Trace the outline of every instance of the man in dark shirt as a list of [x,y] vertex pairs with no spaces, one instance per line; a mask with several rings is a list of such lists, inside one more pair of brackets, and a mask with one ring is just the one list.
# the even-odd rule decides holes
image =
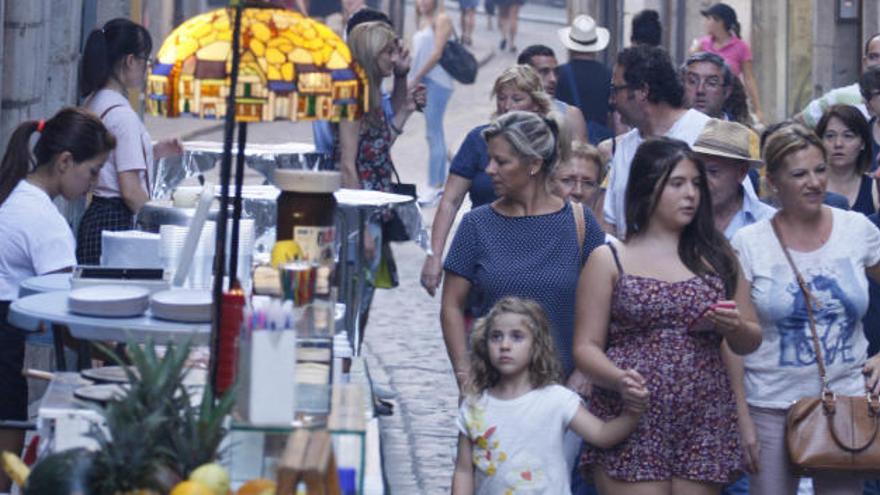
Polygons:
[[561,28],[558,32],[561,43],[569,50],[569,62],[558,67],[557,77],[556,98],[580,109],[586,119],[590,142],[594,144],[613,136],[608,124],[609,110],[608,104],[611,79],[611,71],[603,64],[596,59],[596,54],[602,51],[609,45],[609,31],[597,25],[591,16],[579,15],[570,27]]

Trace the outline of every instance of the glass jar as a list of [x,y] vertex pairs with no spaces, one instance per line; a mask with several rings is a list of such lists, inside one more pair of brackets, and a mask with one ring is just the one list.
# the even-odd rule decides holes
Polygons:
[[276,169],[274,176],[274,182],[282,191],[277,200],[277,226],[276,241],[292,240],[296,242],[304,260],[321,264],[333,263],[333,246],[335,238],[335,217],[336,201],[333,193],[341,187],[341,173],[333,171],[316,171]]

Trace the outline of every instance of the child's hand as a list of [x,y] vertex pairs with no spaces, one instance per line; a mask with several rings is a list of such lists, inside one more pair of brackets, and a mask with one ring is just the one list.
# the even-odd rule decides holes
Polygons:
[[634,399],[624,403],[624,411],[641,415],[648,406],[650,395],[649,389],[643,385],[639,385],[631,388],[629,393]]
[[618,391],[621,395],[625,408],[639,411],[643,411],[647,404],[648,392],[645,386],[646,381],[644,377],[634,369],[626,369],[621,378],[618,387]]

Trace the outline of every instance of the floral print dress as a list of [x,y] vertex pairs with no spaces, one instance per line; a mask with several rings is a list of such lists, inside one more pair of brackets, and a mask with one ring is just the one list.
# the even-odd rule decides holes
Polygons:
[[[615,249],[611,247],[619,272],[619,278],[612,292],[611,317],[606,350],[607,357],[621,369],[633,368],[645,377],[651,395],[650,403],[634,432],[622,443],[611,449],[599,449],[588,445],[582,458],[582,467],[598,466],[611,478],[628,482],[669,480],[674,477],[703,482],[726,483],[735,480],[741,471],[743,455],[737,422],[735,400],[721,356],[721,336],[714,332],[692,333],[686,329],[709,305],[725,298],[723,281],[715,274],[671,282],[624,273]],[[606,421],[618,416],[623,408],[619,393],[596,386],[588,406],[590,411]]]

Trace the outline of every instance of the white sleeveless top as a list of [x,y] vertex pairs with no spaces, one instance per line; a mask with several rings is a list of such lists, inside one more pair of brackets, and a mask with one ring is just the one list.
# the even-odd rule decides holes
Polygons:
[[[413,35],[411,75],[416,73],[426,64],[432,53],[434,48],[434,31],[433,26],[429,24],[427,27],[419,30]],[[453,89],[453,79],[443,68],[439,62],[424,77],[439,85],[448,89]]]

